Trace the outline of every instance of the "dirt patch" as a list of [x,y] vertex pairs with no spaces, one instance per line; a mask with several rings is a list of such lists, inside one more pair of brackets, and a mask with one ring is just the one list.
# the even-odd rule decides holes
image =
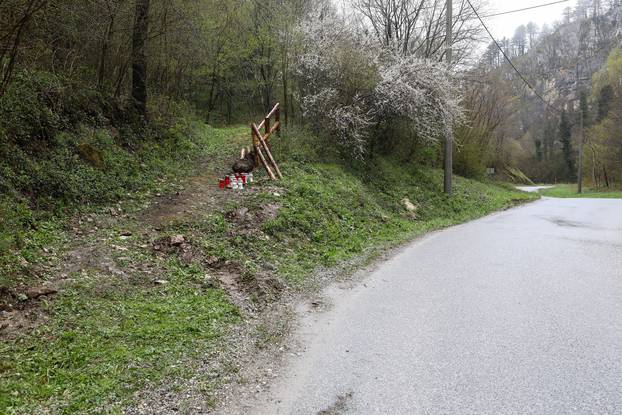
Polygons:
[[225,290],[234,304],[245,311],[258,311],[263,310],[266,306],[280,298],[286,286],[281,280],[273,276],[268,272],[261,271],[258,273],[247,273],[238,263],[227,261],[219,264],[218,268],[213,270],[213,274],[210,274],[210,278],[216,278],[219,287]]
[[37,303],[29,302],[25,302],[15,308],[0,311],[0,338],[10,340],[20,337],[22,333],[30,331],[42,324],[45,324],[49,319],[46,313],[42,311]]
[[48,286],[41,286],[33,287],[21,286],[13,289],[4,287],[0,287],[0,338],[13,338],[23,331],[27,331],[47,321],[47,316],[41,311],[39,306],[42,302],[46,302],[57,293],[59,289]]
[[255,187],[250,186],[241,191],[223,190],[218,187],[218,178],[228,171],[228,167],[235,161],[236,157],[230,157],[219,170],[206,161],[203,165],[203,172],[186,180],[183,186],[179,191],[165,196],[157,195],[152,205],[140,214],[139,221],[158,226],[165,225],[175,221],[182,217],[191,217],[199,213],[212,211],[220,209],[229,201],[243,199],[245,195],[254,193],[258,191]]
[[163,256],[177,255],[184,263],[188,264],[192,262],[201,255],[200,251],[193,247],[191,243],[186,238],[184,235],[175,235],[171,236],[159,237],[157,240],[153,242],[153,250],[156,255]]
[[252,227],[258,228],[267,221],[276,218],[281,207],[281,204],[272,203],[268,203],[252,210],[244,206],[230,211],[225,214],[227,220],[238,225],[246,225]]

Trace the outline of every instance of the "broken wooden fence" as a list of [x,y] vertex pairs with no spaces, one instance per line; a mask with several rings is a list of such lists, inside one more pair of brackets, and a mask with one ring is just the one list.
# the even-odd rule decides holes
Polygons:
[[[277,176],[282,179],[283,177],[279,168],[270,150],[269,143],[270,138],[274,134],[280,135],[280,107],[278,102],[271,111],[266,116],[262,122],[258,125],[251,123],[251,130],[253,145],[256,156],[256,164],[261,163],[264,167],[272,180],[276,180]],[[270,122],[274,116],[274,123]],[[262,133],[262,128],[264,132]]]

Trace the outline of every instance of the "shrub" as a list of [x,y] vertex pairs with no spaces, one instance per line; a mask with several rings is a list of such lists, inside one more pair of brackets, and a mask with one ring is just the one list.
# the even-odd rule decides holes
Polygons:
[[303,24],[300,29],[306,47],[296,66],[296,72],[301,88],[303,116],[309,121],[316,132],[333,138],[337,145],[355,158],[360,159],[371,149],[378,136],[387,141],[416,141],[434,143],[465,120],[459,90],[442,65],[410,56],[401,56],[390,48],[381,48],[378,44],[337,15],[324,11]]
[[464,144],[460,145],[454,153],[454,172],[461,176],[469,178],[481,178],[485,176],[486,167],[483,162],[483,158],[481,153],[481,149],[475,142],[465,142]]

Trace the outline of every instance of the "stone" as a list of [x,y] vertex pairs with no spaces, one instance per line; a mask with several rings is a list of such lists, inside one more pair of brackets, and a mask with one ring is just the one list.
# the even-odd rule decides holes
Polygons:
[[402,201],[401,201],[406,210],[413,213],[417,211],[417,206],[410,201],[406,196]]
[[185,237],[182,235],[175,235],[170,237],[170,244],[173,246],[178,246],[182,245],[185,241]]
[[35,299],[40,297],[43,296],[54,294],[56,294],[58,291],[54,289],[43,287],[39,287],[37,288],[29,288],[26,292],[27,297],[30,299]]

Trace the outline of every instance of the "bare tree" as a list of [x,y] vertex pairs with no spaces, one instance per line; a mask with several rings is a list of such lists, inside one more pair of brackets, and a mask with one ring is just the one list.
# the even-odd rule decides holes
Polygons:
[[532,49],[534,46],[536,38],[538,34],[538,25],[532,22],[529,22],[526,27],[526,32],[528,39],[529,45],[529,49]]
[[0,11],[3,15],[0,19],[0,25],[5,26],[0,28],[0,97],[3,95],[9,83],[14,70],[23,37],[28,26],[33,17],[46,6],[48,0],[29,0],[22,4],[15,4],[12,2],[5,4],[0,3]]
[[[393,48],[400,53],[406,55],[414,55],[421,58],[443,60],[445,51],[445,0],[353,0],[354,7],[365,19],[371,30],[383,46]],[[481,29],[475,20],[473,11],[466,0],[461,0],[454,6],[453,39],[456,51],[455,61],[460,62],[468,55],[476,40],[480,39]],[[481,8],[481,1],[472,1],[476,9]]]
[[516,54],[517,56],[521,56],[525,54],[527,49],[527,28],[523,25],[521,25],[516,28],[515,33],[512,39],[512,42],[515,48]]
[[132,44],[132,96],[135,102],[136,107],[140,114],[146,116],[147,94],[147,59],[145,50],[148,31],[150,0],[136,0],[135,7],[135,17],[133,29]]

